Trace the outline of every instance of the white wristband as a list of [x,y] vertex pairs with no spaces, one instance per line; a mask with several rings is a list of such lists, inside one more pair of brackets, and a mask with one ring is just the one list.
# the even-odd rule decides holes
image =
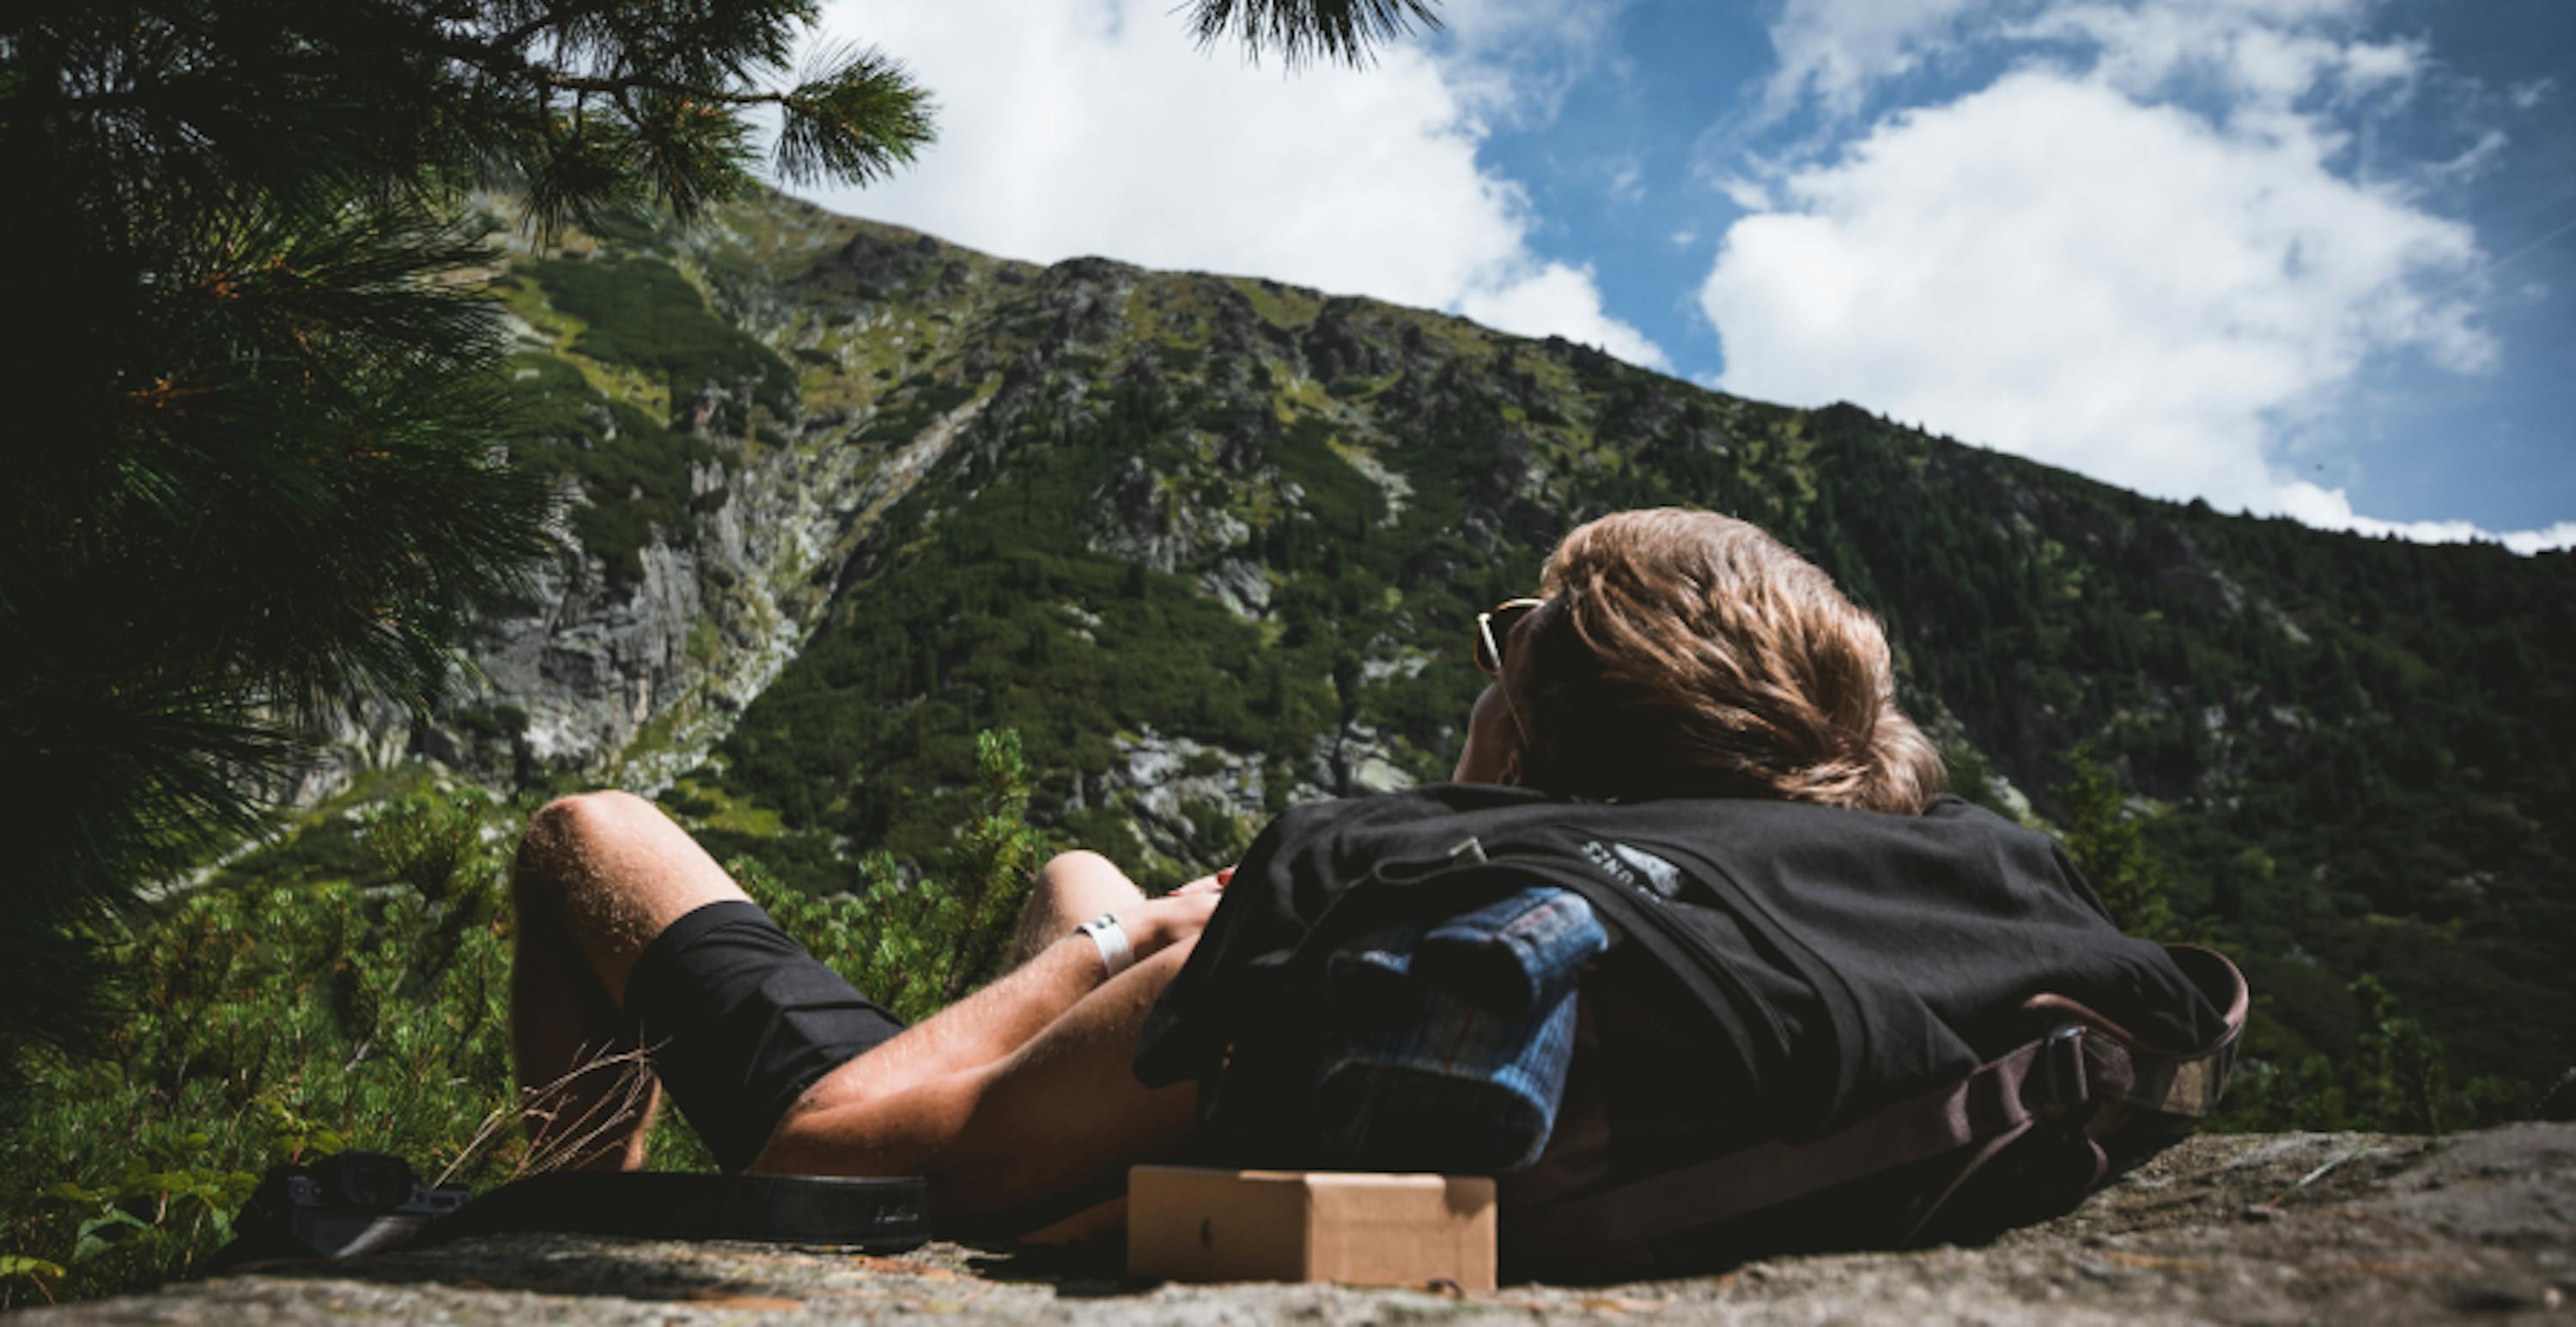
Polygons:
[[1082,924],[1076,928],[1076,933],[1088,936],[1097,947],[1106,970],[1106,978],[1114,978],[1134,964],[1135,956],[1133,946],[1113,912]]

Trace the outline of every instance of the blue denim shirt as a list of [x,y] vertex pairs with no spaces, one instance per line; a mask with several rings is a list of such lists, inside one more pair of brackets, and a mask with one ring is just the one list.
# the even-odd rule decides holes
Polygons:
[[1316,1127],[1335,1164],[1374,1169],[1502,1174],[1534,1164],[1550,1136],[1570,1065],[1576,1022],[1576,989],[1583,966],[1608,947],[1607,935],[1582,896],[1552,888],[1532,888],[1448,920],[1414,923],[1371,936],[1330,956],[1326,978],[1338,1034],[1319,1065],[1315,1095]]

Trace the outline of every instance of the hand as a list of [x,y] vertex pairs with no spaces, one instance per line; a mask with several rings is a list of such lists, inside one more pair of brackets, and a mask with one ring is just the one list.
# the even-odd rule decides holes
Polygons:
[[1218,894],[1224,890],[1237,869],[1229,866],[1209,876],[1194,880],[1171,891],[1166,897],[1192,897],[1205,894]]
[[1168,947],[1191,940],[1204,930],[1222,897],[1217,889],[1209,889],[1184,896],[1179,890],[1124,911],[1120,918],[1139,959]]

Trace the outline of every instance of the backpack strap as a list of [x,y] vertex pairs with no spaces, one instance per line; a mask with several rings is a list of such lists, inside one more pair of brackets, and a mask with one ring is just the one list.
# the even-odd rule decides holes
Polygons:
[[930,1238],[925,1181],[917,1177],[861,1178],[697,1173],[554,1172],[521,1178],[476,1198],[463,1186],[423,1185],[406,1161],[387,1154],[351,1150],[305,1164],[275,1164],[235,1221],[234,1238],[213,1256],[217,1270],[260,1264],[328,1261],[475,1235],[544,1231],[681,1239],[722,1239],[852,1246],[876,1254],[920,1246]]
[[871,1178],[665,1172],[554,1172],[521,1178],[474,1199],[428,1225],[423,1242],[438,1242],[471,1235],[533,1231],[572,1232],[670,1239],[713,1239],[853,1246],[872,1253],[900,1252],[925,1243],[930,1237],[925,1181],[917,1177]]
[[2213,951],[2191,946],[2168,946],[2176,961],[2226,1013],[2225,1030],[2212,1044],[2181,1053],[2158,1050],[2074,1001],[2038,996],[2024,1007],[2066,1021],[1944,1087],[1887,1106],[1826,1137],[1806,1142],[1777,1140],[1517,1214],[1517,1234],[1553,1253],[1582,1257],[1628,1251],[1900,1167],[1973,1148],[1968,1160],[1922,1213],[1901,1243],[1911,1243],[1971,1176],[2034,1128],[2056,1120],[2075,1124],[2094,1156],[2086,1191],[2106,1177],[2115,1159],[2125,1161],[2188,1130],[2215,1105],[2246,1016],[2248,989],[2232,963]]
[[2240,971],[2222,953],[2198,945],[2166,945],[2167,954],[2223,1015],[2222,1031],[2207,1045],[2193,1049],[2160,1046],[2133,1035],[2120,1024],[2067,997],[2043,993],[2023,1002],[2032,1014],[2083,1025],[2091,1036],[2089,1051],[2106,1057],[2116,1049],[2126,1067],[2116,1084],[2105,1083],[2094,1092],[2100,1103],[2086,1125],[2087,1133],[2120,1151],[2155,1146],[2191,1130],[2217,1106],[2249,1014],[2250,990]]

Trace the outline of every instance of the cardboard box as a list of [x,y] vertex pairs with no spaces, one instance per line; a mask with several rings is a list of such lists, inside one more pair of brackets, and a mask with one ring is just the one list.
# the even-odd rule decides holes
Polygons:
[[1127,1217],[1128,1270],[1132,1276],[1179,1281],[1327,1281],[1374,1285],[1423,1285],[1442,1280],[1468,1291],[1492,1290],[1497,1282],[1495,1185],[1491,1178],[1409,1174],[1223,1170],[1141,1165],[1130,1171]]

